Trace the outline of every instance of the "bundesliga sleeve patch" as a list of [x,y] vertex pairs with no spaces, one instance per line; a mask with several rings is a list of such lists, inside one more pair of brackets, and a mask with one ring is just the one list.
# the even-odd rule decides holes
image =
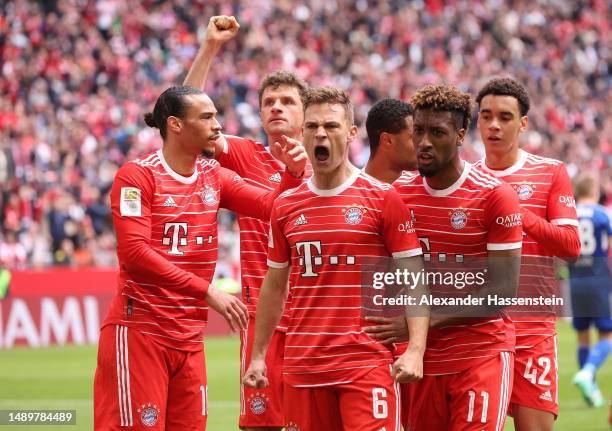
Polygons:
[[137,188],[131,187],[121,187],[120,212],[121,216],[135,216],[139,217],[142,215],[141,200],[141,190]]

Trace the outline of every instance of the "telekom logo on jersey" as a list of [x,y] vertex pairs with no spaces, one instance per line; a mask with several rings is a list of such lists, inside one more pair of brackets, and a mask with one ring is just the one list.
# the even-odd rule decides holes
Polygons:
[[[304,241],[302,242],[296,242],[296,248],[297,252],[300,257],[299,261],[299,265],[304,267],[305,271],[301,273],[301,277],[315,277],[319,275],[314,270],[316,266],[320,266],[323,264],[322,247],[321,241]],[[328,258],[328,263],[331,265],[339,265],[341,262],[341,257],[344,263],[348,265],[355,265],[355,256],[336,256],[331,254]]]
[[[166,246],[170,245],[171,247],[170,252],[169,250],[167,254],[180,256],[184,255],[184,252],[180,251],[178,247],[180,243],[181,246],[187,246],[187,222],[180,222],[178,223],[165,223],[164,230],[164,237],[162,240],[162,244]],[[171,230],[171,237],[166,236],[169,232]],[[183,230],[184,236],[179,235]]]
[[[307,241],[303,242],[297,242],[296,245],[297,254],[304,257],[300,257],[300,266],[305,266],[305,271],[301,275],[304,277],[316,277],[318,274],[313,271],[313,266],[315,265],[320,266],[322,263],[322,259],[321,252],[322,248],[321,241]],[[317,252],[318,256],[313,256],[311,246]]]
[[[164,236],[161,243],[165,246],[170,246],[170,249],[166,252],[170,255],[177,256],[183,256],[185,253],[179,249],[179,246],[188,246],[188,224],[185,222],[173,222],[164,224]],[[204,236],[196,236],[195,241],[198,246],[206,243],[211,244],[213,240],[213,236],[209,235],[207,239],[205,240]]]

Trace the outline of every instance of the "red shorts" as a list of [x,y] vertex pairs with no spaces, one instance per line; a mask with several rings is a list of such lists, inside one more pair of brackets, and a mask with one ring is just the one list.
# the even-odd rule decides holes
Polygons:
[[294,387],[289,385],[285,385],[285,413],[287,418],[286,431],[318,431],[322,430],[347,431],[378,431],[382,429],[389,431],[400,431],[399,385],[393,381],[390,372],[390,366],[376,368],[357,380],[350,383],[313,387]]
[[[273,335],[266,356],[267,377],[270,385],[263,389],[258,389],[246,387],[240,383],[241,391],[240,395],[241,401],[239,424],[240,428],[253,427],[285,427],[285,418],[283,406],[283,383],[282,376],[284,352],[286,333],[276,330]],[[255,331],[255,321],[252,316],[249,321],[245,340],[245,331],[241,337],[241,379],[249,364],[250,360]]]
[[556,342],[556,337],[550,337],[529,349],[517,349],[515,358],[514,375],[514,385],[512,393],[509,414],[512,414],[512,405],[515,404],[552,413],[557,417],[558,413],[558,368]]
[[101,330],[98,351],[98,360],[94,383],[94,430],[163,430],[167,431],[180,430],[205,430],[207,414],[207,389],[205,367],[204,350],[196,352],[186,352],[164,347],[139,331],[118,325],[107,325]]
[[408,426],[410,418],[410,408],[412,404],[411,397],[413,392],[412,388],[416,386],[412,383],[407,383],[403,384],[400,384],[401,412],[400,415],[401,419],[401,423],[404,429],[405,430],[409,430]]
[[435,376],[425,376],[422,381],[408,385],[411,404],[409,408],[410,415],[408,429],[413,430],[442,431],[503,431],[512,386],[513,370],[513,353],[503,352],[499,355],[459,373]]

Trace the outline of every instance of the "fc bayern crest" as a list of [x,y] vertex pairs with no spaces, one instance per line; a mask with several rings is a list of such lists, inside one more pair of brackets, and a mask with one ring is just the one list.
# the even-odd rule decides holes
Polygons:
[[533,186],[529,184],[525,183],[524,183],[517,186],[516,189],[518,196],[519,200],[526,200],[530,199],[533,195],[534,191],[533,190]]
[[290,422],[287,424],[286,431],[300,431],[299,427],[294,422]]
[[353,205],[344,210],[345,214],[345,220],[347,224],[352,225],[356,225],[360,223],[366,210],[362,207],[357,205]]
[[462,209],[456,209],[451,212],[450,217],[450,221],[453,228],[458,230],[462,229],[467,225],[468,213]]
[[256,415],[261,415],[266,411],[267,405],[267,400],[265,394],[257,393],[249,397],[249,406],[252,413]]
[[203,192],[201,192],[201,197],[204,204],[208,206],[216,206],[218,202],[217,196],[217,192],[211,187],[210,186],[206,186]]
[[148,405],[143,405],[136,411],[139,413],[140,419],[143,425],[148,427],[152,427],[156,425],[159,419],[159,415],[160,411],[155,404],[148,403]]

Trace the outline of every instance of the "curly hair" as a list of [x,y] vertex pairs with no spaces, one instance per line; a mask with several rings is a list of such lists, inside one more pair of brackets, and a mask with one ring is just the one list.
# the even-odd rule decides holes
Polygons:
[[375,103],[368,112],[366,122],[366,129],[372,154],[377,151],[380,141],[380,135],[384,132],[393,134],[397,134],[408,127],[406,117],[413,114],[413,110],[411,105],[403,101],[396,99],[384,99]]
[[304,112],[309,106],[327,103],[332,104],[338,104],[344,107],[349,126],[352,126],[354,121],[353,105],[348,94],[344,90],[333,87],[312,87],[306,94],[304,101]]
[[509,77],[498,77],[490,80],[479,92],[476,98],[476,101],[479,106],[483,98],[488,95],[503,96],[510,96],[517,99],[521,116],[525,116],[529,110],[530,106],[530,99],[526,88],[519,82]]
[[472,108],[472,101],[470,95],[459,90],[452,86],[444,84],[427,85],[418,90],[410,99],[415,111],[430,109],[436,111],[447,112],[451,112],[455,121],[455,126],[458,131],[460,128],[467,129],[469,125]]
[[297,88],[301,101],[303,102],[309,87],[307,83],[296,75],[295,73],[284,70],[280,70],[267,75],[262,81],[259,87],[258,93],[259,105],[261,108],[263,92],[270,86],[274,89],[282,85],[293,87]]

